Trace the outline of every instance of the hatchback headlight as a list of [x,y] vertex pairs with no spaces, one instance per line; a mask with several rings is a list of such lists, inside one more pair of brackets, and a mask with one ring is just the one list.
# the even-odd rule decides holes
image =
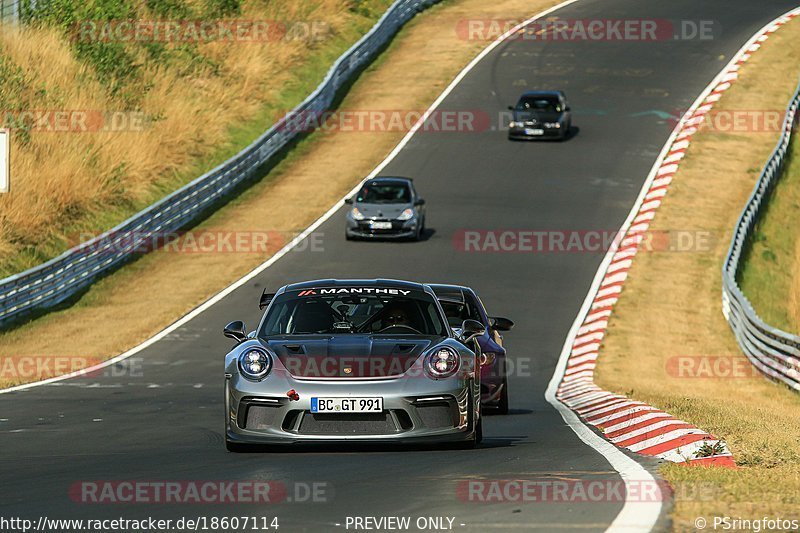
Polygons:
[[521,122],[512,121],[508,124],[510,128],[521,127],[523,126],[523,123]]
[[408,208],[403,211],[397,218],[397,220],[405,221],[409,220],[414,217],[414,212],[412,209]]
[[365,216],[355,207],[353,207],[351,211],[351,216],[352,216],[354,220],[364,220]]
[[430,353],[426,358],[425,363],[425,367],[430,376],[436,379],[448,377],[456,373],[460,365],[460,357],[454,349],[444,346],[437,349]]
[[552,128],[559,129],[562,127],[561,126],[560,122],[553,122],[551,123],[545,122],[544,125],[547,128]]
[[270,356],[265,350],[257,348],[248,348],[239,357],[239,368],[242,375],[248,379],[258,381],[262,379],[268,375],[272,367],[272,360]]

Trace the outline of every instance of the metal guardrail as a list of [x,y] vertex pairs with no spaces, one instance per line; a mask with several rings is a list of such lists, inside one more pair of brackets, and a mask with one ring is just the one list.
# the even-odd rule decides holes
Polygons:
[[0,0],[0,25],[5,24],[9,24],[14,25],[18,24],[20,17],[20,4],[19,0]]
[[798,108],[800,104],[800,84],[787,108],[780,138],[760,176],[756,185],[736,225],[734,235],[723,267],[722,286],[722,311],[730,325],[741,348],[752,364],[767,376],[785,383],[793,389],[800,391],[800,337],[769,326],[756,313],[736,282],[742,254],[750,239],[773,187],[780,178],[787,158],[792,132],[798,120]]
[[6,324],[34,311],[51,307],[63,302],[88,286],[96,279],[130,259],[132,255],[155,236],[172,233],[186,226],[208,210],[240,184],[255,177],[260,167],[298,135],[303,130],[292,125],[292,116],[314,116],[327,110],[334,100],[338,90],[354,76],[397,32],[412,16],[440,0],[397,0],[384,14],[368,33],[338,58],[316,90],[291,112],[276,123],[250,145],[229,160],[92,240],[72,248],[50,261],[21,273],[0,280],[0,325]]

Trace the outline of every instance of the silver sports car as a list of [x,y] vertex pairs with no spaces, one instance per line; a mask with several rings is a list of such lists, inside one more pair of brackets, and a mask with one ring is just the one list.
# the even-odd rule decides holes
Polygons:
[[321,280],[288,285],[273,294],[262,294],[262,306],[267,308],[256,330],[248,334],[242,321],[231,322],[223,332],[238,343],[225,357],[225,405],[226,447],[235,452],[249,445],[312,442],[459,442],[472,447],[481,441],[480,372],[476,353],[467,346],[478,347],[474,339],[485,333],[484,325],[474,320],[465,320],[456,338],[431,287],[409,281],[379,280]]

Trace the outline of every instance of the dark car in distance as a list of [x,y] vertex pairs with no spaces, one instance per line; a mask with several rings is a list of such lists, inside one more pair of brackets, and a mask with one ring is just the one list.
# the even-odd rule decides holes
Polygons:
[[509,139],[565,139],[569,133],[571,126],[571,110],[563,91],[530,91],[522,94],[515,106],[508,106],[512,113],[512,119],[509,125],[508,135]]
[[401,239],[420,240],[425,228],[425,201],[417,192],[410,178],[400,177],[377,177],[365,181],[356,195],[345,200],[346,205],[352,206],[346,212],[346,236],[347,240],[358,239]]
[[430,284],[430,288],[434,291],[451,327],[458,337],[464,320],[474,320],[484,325],[485,332],[475,338],[480,348],[479,362],[481,367],[481,405],[497,414],[507,414],[509,409],[507,369],[507,355],[501,332],[508,331],[514,326],[514,322],[506,318],[489,316],[481,300],[471,288],[454,285]]

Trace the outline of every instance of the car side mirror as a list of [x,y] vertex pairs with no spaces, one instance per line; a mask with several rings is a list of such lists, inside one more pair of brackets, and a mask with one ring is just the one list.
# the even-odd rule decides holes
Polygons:
[[347,197],[344,201],[345,204],[352,205],[354,202],[352,197],[348,198]]
[[242,321],[237,320],[229,323],[224,327],[223,332],[224,336],[234,339],[238,342],[242,342],[247,340],[247,335],[245,325]]
[[502,317],[490,317],[490,327],[497,331],[510,331],[514,326],[514,322],[509,319]]
[[507,109],[512,111],[514,110],[514,106],[510,105],[506,107],[508,108]]
[[462,329],[461,339],[463,343],[467,343],[476,337],[483,335],[486,331],[485,326],[480,322],[472,319],[468,319],[463,321],[461,329]]
[[422,198],[418,198],[414,203],[415,206],[420,206],[425,205],[425,200]]
[[566,113],[567,112],[571,111],[571,107],[570,106],[566,106],[565,109]]

